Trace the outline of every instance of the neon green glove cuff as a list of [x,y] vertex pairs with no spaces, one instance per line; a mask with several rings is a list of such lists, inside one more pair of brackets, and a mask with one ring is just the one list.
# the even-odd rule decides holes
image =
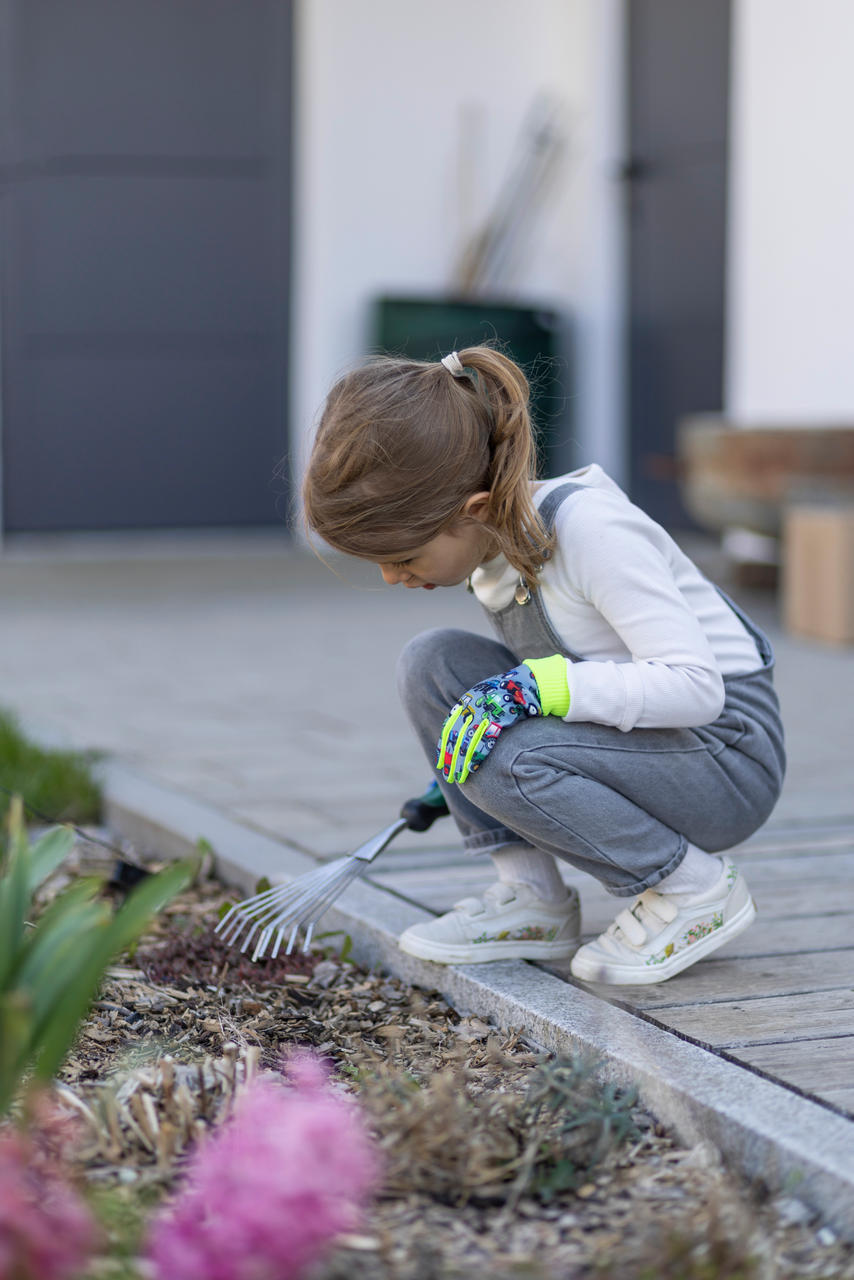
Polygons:
[[543,714],[565,717],[570,708],[570,694],[567,675],[567,660],[559,654],[550,657],[539,659],[523,659],[524,663],[532,672],[536,681]]

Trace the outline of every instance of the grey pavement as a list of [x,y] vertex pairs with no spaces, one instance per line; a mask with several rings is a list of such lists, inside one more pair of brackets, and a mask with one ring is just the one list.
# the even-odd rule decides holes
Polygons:
[[[339,566],[342,579],[308,552],[289,545],[283,538],[246,536],[229,541],[144,542],[130,558],[72,540],[53,554],[11,553],[0,561],[0,705],[11,706],[36,732],[76,746],[103,750],[142,772],[320,856],[338,854],[396,816],[402,800],[425,785],[430,773],[409,733],[395,693],[394,658],[410,634],[435,620],[428,593],[395,593],[381,583],[378,573],[359,563]],[[466,593],[448,593],[443,600],[445,616],[458,625],[482,625]]]
[[[422,789],[430,773],[406,725],[394,688],[395,659],[408,637],[427,626],[448,624],[486,631],[479,607],[463,588],[430,593],[384,587],[371,565],[335,560],[335,572],[281,534],[207,538],[74,538],[13,543],[0,560],[0,704],[16,709],[30,727],[51,738],[110,753],[128,765],[319,857],[343,853],[393,818],[403,798]],[[782,633],[774,593],[734,592],[772,636],[777,654],[777,682],[787,727],[789,767],[783,796],[769,826],[854,821],[850,710],[854,686],[854,648],[836,648]],[[696,540],[689,549],[727,587],[725,567],[711,543]],[[400,845],[424,848],[435,838],[405,835]],[[446,825],[440,838],[457,844]]]

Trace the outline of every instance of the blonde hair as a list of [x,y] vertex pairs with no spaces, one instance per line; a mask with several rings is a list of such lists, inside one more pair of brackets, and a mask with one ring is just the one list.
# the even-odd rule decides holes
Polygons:
[[340,551],[379,562],[414,551],[459,522],[467,499],[479,491],[489,493],[485,522],[508,561],[534,585],[551,541],[533,503],[530,482],[536,477],[536,448],[529,415],[529,386],[523,371],[511,360],[490,346],[474,346],[457,353],[466,376],[453,376],[441,362],[427,363],[404,358],[378,357],[341,378],[332,388],[323,411],[303,487],[305,521],[330,545]]

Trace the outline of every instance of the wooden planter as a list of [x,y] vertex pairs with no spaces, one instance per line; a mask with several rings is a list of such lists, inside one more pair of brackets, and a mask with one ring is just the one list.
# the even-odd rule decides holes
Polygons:
[[824,426],[737,427],[716,415],[688,418],[680,424],[677,441],[682,498],[688,511],[701,526],[718,532],[737,527],[774,537],[781,535],[786,507],[795,501],[849,500],[854,504],[854,425]]

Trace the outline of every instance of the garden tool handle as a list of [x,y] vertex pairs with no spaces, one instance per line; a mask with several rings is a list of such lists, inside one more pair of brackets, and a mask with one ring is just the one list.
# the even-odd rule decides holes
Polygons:
[[436,819],[448,814],[449,810],[441,790],[437,782],[431,781],[426,791],[421,795],[407,800],[401,808],[400,815],[410,830],[421,832],[428,830]]

